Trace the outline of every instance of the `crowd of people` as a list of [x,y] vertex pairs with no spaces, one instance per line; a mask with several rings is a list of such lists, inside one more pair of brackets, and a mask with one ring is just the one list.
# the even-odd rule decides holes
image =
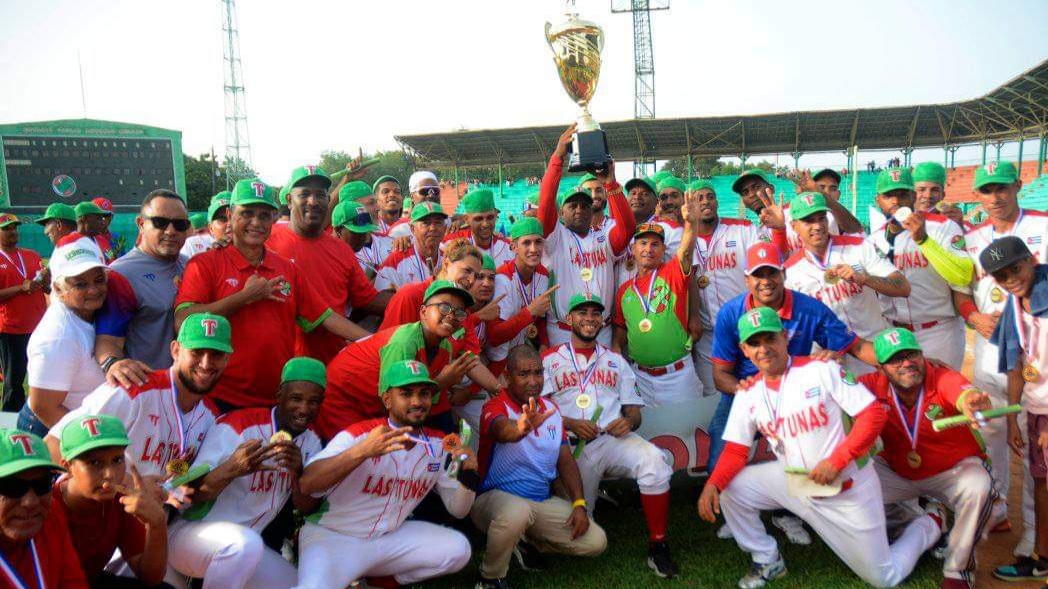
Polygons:
[[[470,190],[455,223],[440,205],[440,180],[427,170],[365,184],[355,161],[336,183],[316,165],[296,168],[281,192],[254,178],[214,196],[205,217],[191,220],[182,195],[157,189],[140,206],[137,244],[121,256],[107,225],[112,212],[97,203],[53,204],[39,220],[55,247],[48,264],[18,244],[20,219],[0,213],[0,360],[4,373],[3,411],[18,411],[17,428],[0,431],[0,587],[269,587],[395,587],[449,574],[470,566],[472,544],[483,546],[475,581],[479,589],[506,589],[510,563],[536,571],[550,552],[597,558],[614,541],[593,517],[603,479],[635,480],[649,543],[636,563],[667,579],[685,575],[673,558],[668,534],[672,468],[659,448],[636,432],[650,408],[689,408],[704,395],[720,397],[707,429],[713,442],[697,512],[753,559],[737,586],[759,588],[786,574],[786,565],[761,512],[794,543],[810,543],[813,530],[854,574],[876,588],[900,584],[927,550],[943,558],[943,588],[972,587],[976,570],[975,547],[988,530],[1008,528],[1008,510],[1022,510],[1023,532],[1015,563],[993,571],[1004,580],[1038,579],[1048,574],[1048,536],[1048,328],[1048,213],[1019,208],[1016,166],[1000,161],[977,168],[973,189],[989,220],[973,227],[943,197],[947,171],[935,163],[885,169],[878,178],[876,202],[886,220],[868,230],[839,202],[841,175],[830,168],[794,175],[798,195],[785,204],[761,169],[745,170],[731,187],[760,221],[719,217],[717,192],[709,180],[686,181],[667,173],[617,183],[614,163],[560,189],[574,124],[563,133],[532,198],[504,235],[495,230],[500,213],[491,189]],[[1034,506],[1008,505],[1009,449],[1026,456],[1025,494]],[[974,381],[962,376],[967,330],[974,331]],[[775,458],[754,464],[752,448],[765,441]]]

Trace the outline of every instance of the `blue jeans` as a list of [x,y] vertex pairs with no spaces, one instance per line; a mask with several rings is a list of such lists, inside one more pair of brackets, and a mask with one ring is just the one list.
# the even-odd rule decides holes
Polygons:
[[49,428],[39,420],[29,407],[28,401],[26,402],[19,411],[16,424],[17,429],[35,434],[42,438],[48,433]]
[[720,400],[710,423],[708,432],[711,440],[707,470],[708,473],[712,473],[721,453],[724,449],[725,443],[722,436],[726,426],[735,395],[721,392]]

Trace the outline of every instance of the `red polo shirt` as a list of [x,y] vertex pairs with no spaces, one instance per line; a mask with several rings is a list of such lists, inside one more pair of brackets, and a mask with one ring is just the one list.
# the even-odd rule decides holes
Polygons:
[[[0,303],[0,333],[15,334],[31,334],[46,310],[46,299],[42,289],[31,293],[20,293]],[[25,280],[32,280],[42,267],[40,255],[31,250],[16,247],[17,251],[11,254],[0,252],[0,290],[23,284]]]
[[295,353],[295,337],[300,328],[307,333],[313,331],[332,311],[308,284],[289,260],[267,249],[258,267],[253,267],[233,245],[219,249],[206,251],[193,257],[186,267],[175,302],[176,310],[195,303],[209,304],[233,295],[242,290],[249,277],[256,274],[268,279],[282,276],[285,280],[282,302],[265,299],[243,307],[228,318],[231,324],[233,353],[227,367],[211,395],[239,408],[273,405],[283,366]]
[[[28,542],[13,545],[4,540],[0,540],[0,551],[25,583],[32,588],[43,586],[49,589],[89,589],[88,583],[71,540],[67,521],[64,512],[52,505],[41,530],[32,539],[39,559],[44,578],[41,584],[35,571],[33,555]],[[14,587],[2,572],[0,575],[0,586],[5,589]]]
[[[323,303],[341,316],[346,316],[347,306],[358,309],[367,306],[377,296],[377,292],[362,270],[351,247],[328,233],[315,238],[302,237],[292,231],[289,224],[273,228],[266,246],[295,264],[310,289],[314,290]],[[328,364],[345,344],[345,340],[323,328],[306,333],[299,329],[296,335],[295,356],[310,356]]]
[[119,501],[120,494],[108,501],[96,504],[94,509],[84,512],[73,512],[65,503],[60,480],[54,484],[52,495],[52,510],[63,512],[70,525],[69,530],[72,542],[85,573],[90,579],[95,580],[100,576],[118,547],[124,559],[141,555],[144,549],[146,532],[145,527],[137,518],[127,513]]
[[914,418],[919,419],[916,450],[921,458],[921,465],[915,469],[908,465],[906,457],[912,448],[905,426],[894,401],[887,377],[881,372],[870,373],[859,377],[859,381],[873,393],[885,408],[887,419],[880,435],[885,448],[880,454],[894,471],[903,478],[919,480],[941,473],[951,468],[961,460],[970,456],[984,457],[984,449],[978,434],[967,427],[956,427],[937,432],[933,430],[930,415],[935,414],[934,419],[964,414],[956,408],[957,400],[964,391],[973,388],[969,381],[957,372],[925,362],[924,398],[920,406],[909,410],[899,403],[910,424]]

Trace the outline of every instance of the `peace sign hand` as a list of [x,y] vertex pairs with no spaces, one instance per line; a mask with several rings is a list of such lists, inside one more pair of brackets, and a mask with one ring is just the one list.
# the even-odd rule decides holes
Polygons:
[[772,229],[785,229],[785,215],[782,203],[784,199],[784,194],[780,192],[779,197],[779,203],[775,203],[773,187],[768,186],[757,195],[764,206],[758,215],[761,224]]
[[544,316],[551,307],[551,301],[552,295],[561,285],[556,284],[534,299],[532,301],[528,306],[528,310],[533,317],[537,317]]
[[119,499],[126,513],[133,516],[147,527],[155,528],[166,527],[166,514],[161,503],[158,499],[156,493],[148,487],[135,466],[131,464],[130,471],[132,482],[130,487],[123,485],[113,485],[113,488],[123,495]]
[[557,411],[554,407],[544,412],[539,412],[537,403],[535,398],[531,397],[526,404],[521,405],[521,413],[517,420],[517,428],[518,432],[522,438],[531,432],[536,430]]

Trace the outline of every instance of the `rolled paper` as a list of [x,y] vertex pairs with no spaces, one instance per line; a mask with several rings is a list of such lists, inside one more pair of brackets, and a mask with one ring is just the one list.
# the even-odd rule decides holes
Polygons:
[[[972,420],[963,415],[958,415],[935,420],[932,423],[933,430],[937,432],[954,427],[966,426],[970,424]],[[976,416],[976,420],[982,422],[977,418],[981,417],[983,421],[1021,412],[1021,405],[1016,404],[1010,406],[978,412]]]
[[[352,170],[356,171],[362,169],[375,164],[379,162],[382,158],[376,157],[364,161],[360,163],[361,164]],[[344,169],[333,172],[329,177],[333,182],[349,171],[348,169]]]
[[800,474],[805,475],[810,474],[810,470],[800,467],[790,467],[788,466],[783,469],[788,474]]
[[206,475],[210,472],[211,468],[208,464],[201,464],[193,467],[184,474],[175,478],[173,478],[164,483],[162,486],[166,491],[170,492],[179,487],[194,481]]
[[900,207],[893,215],[896,221],[903,223],[912,215],[913,211],[908,207]]
[[[576,460],[579,458],[586,445],[587,440],[580,440],[573,452],[573,456]],[[603,406],[598,404],[595,409],[590,421],[593,423],[597,423],[603,411]]]

